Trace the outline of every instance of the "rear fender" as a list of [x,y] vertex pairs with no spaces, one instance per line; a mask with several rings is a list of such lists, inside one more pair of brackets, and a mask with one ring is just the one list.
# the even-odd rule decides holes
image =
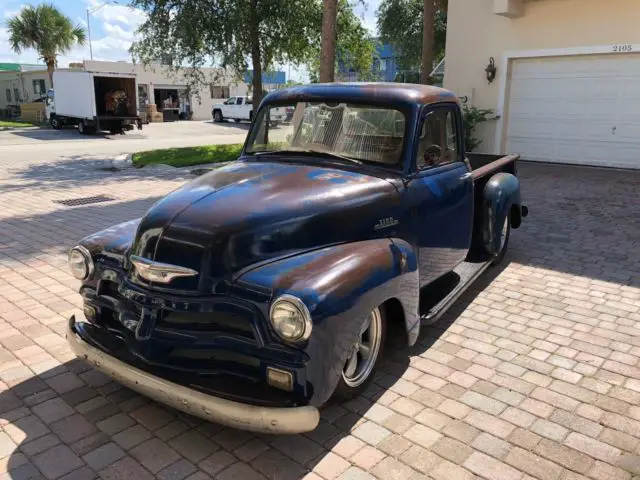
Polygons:
[[513,174],[501,172],[492,176],[486,184],[483,193],[483,241],[485,249],[492,255],[498,255],[501,245],[501,230],[507,215],[512,214],[511,220],[513,228],[517,228],[520,224],[521,218],[521,201],[520,184],[518,178]]
[[419,331],[419,317],[418,313],[419,295],[417,261],[413,248],[403,240],[386,238],[338,245],[306,253],[268,264],[245,273],[234,284],[234,288],[244,288],[248,290],[267,289],[271,292],[271,302],[283,294],[294,295],[304,302],[311,314],[313,322],[313,330],[306,345],[301,345],[311,360],[308,364],[306,374],[313,391],[313,404],[321,404],[328,400],[336,386],[342,370],[363,322],[373,309],[391,298],[397,298],[404,309],[404,320],[410,345],[416,342]]

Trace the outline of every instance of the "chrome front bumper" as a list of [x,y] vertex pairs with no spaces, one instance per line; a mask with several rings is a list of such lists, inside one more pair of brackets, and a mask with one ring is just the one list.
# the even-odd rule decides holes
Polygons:
[[249,405],[212,396],[163,379],[131,366],[109,355],[85,342],[74,330],[75,320],[73,316],[69,321],[66,334],[67,340],[73,352],[92,366],[127,387],[153,399],[189,414],[234,428],[265,433],[293,434],[311,431],[319,424],[319,410],[312,406],[285,408],[271,408]]

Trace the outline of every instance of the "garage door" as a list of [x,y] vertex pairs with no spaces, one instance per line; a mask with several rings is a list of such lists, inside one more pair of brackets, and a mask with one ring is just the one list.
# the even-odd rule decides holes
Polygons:
[[511,153],[519,153],[525,159],[564,163],[570,163],[631,168],[640,169],[640,54],[624,54],[524,59],[513,60],[507,113],[506,150]]

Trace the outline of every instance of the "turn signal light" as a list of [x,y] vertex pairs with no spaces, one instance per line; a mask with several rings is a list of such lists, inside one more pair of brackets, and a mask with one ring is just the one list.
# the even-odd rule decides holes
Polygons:
[[273,387],[287,391],[293,391],[293,378],[291,373],[283,370],[271,367],[267,367],[267,374],[268,384]]

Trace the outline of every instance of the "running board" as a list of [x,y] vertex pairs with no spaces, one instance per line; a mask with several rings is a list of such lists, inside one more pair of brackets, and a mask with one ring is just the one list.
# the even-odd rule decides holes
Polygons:
[[437,321],[451,306],[468,288],[490,265],[492,261],[484,262],[464,262],[454,269],[453,273],[458,274],[459,280],[455,287],[438,303],[430,309],[427,313],[421,314],[420,320],[423,325],[429,325]]

